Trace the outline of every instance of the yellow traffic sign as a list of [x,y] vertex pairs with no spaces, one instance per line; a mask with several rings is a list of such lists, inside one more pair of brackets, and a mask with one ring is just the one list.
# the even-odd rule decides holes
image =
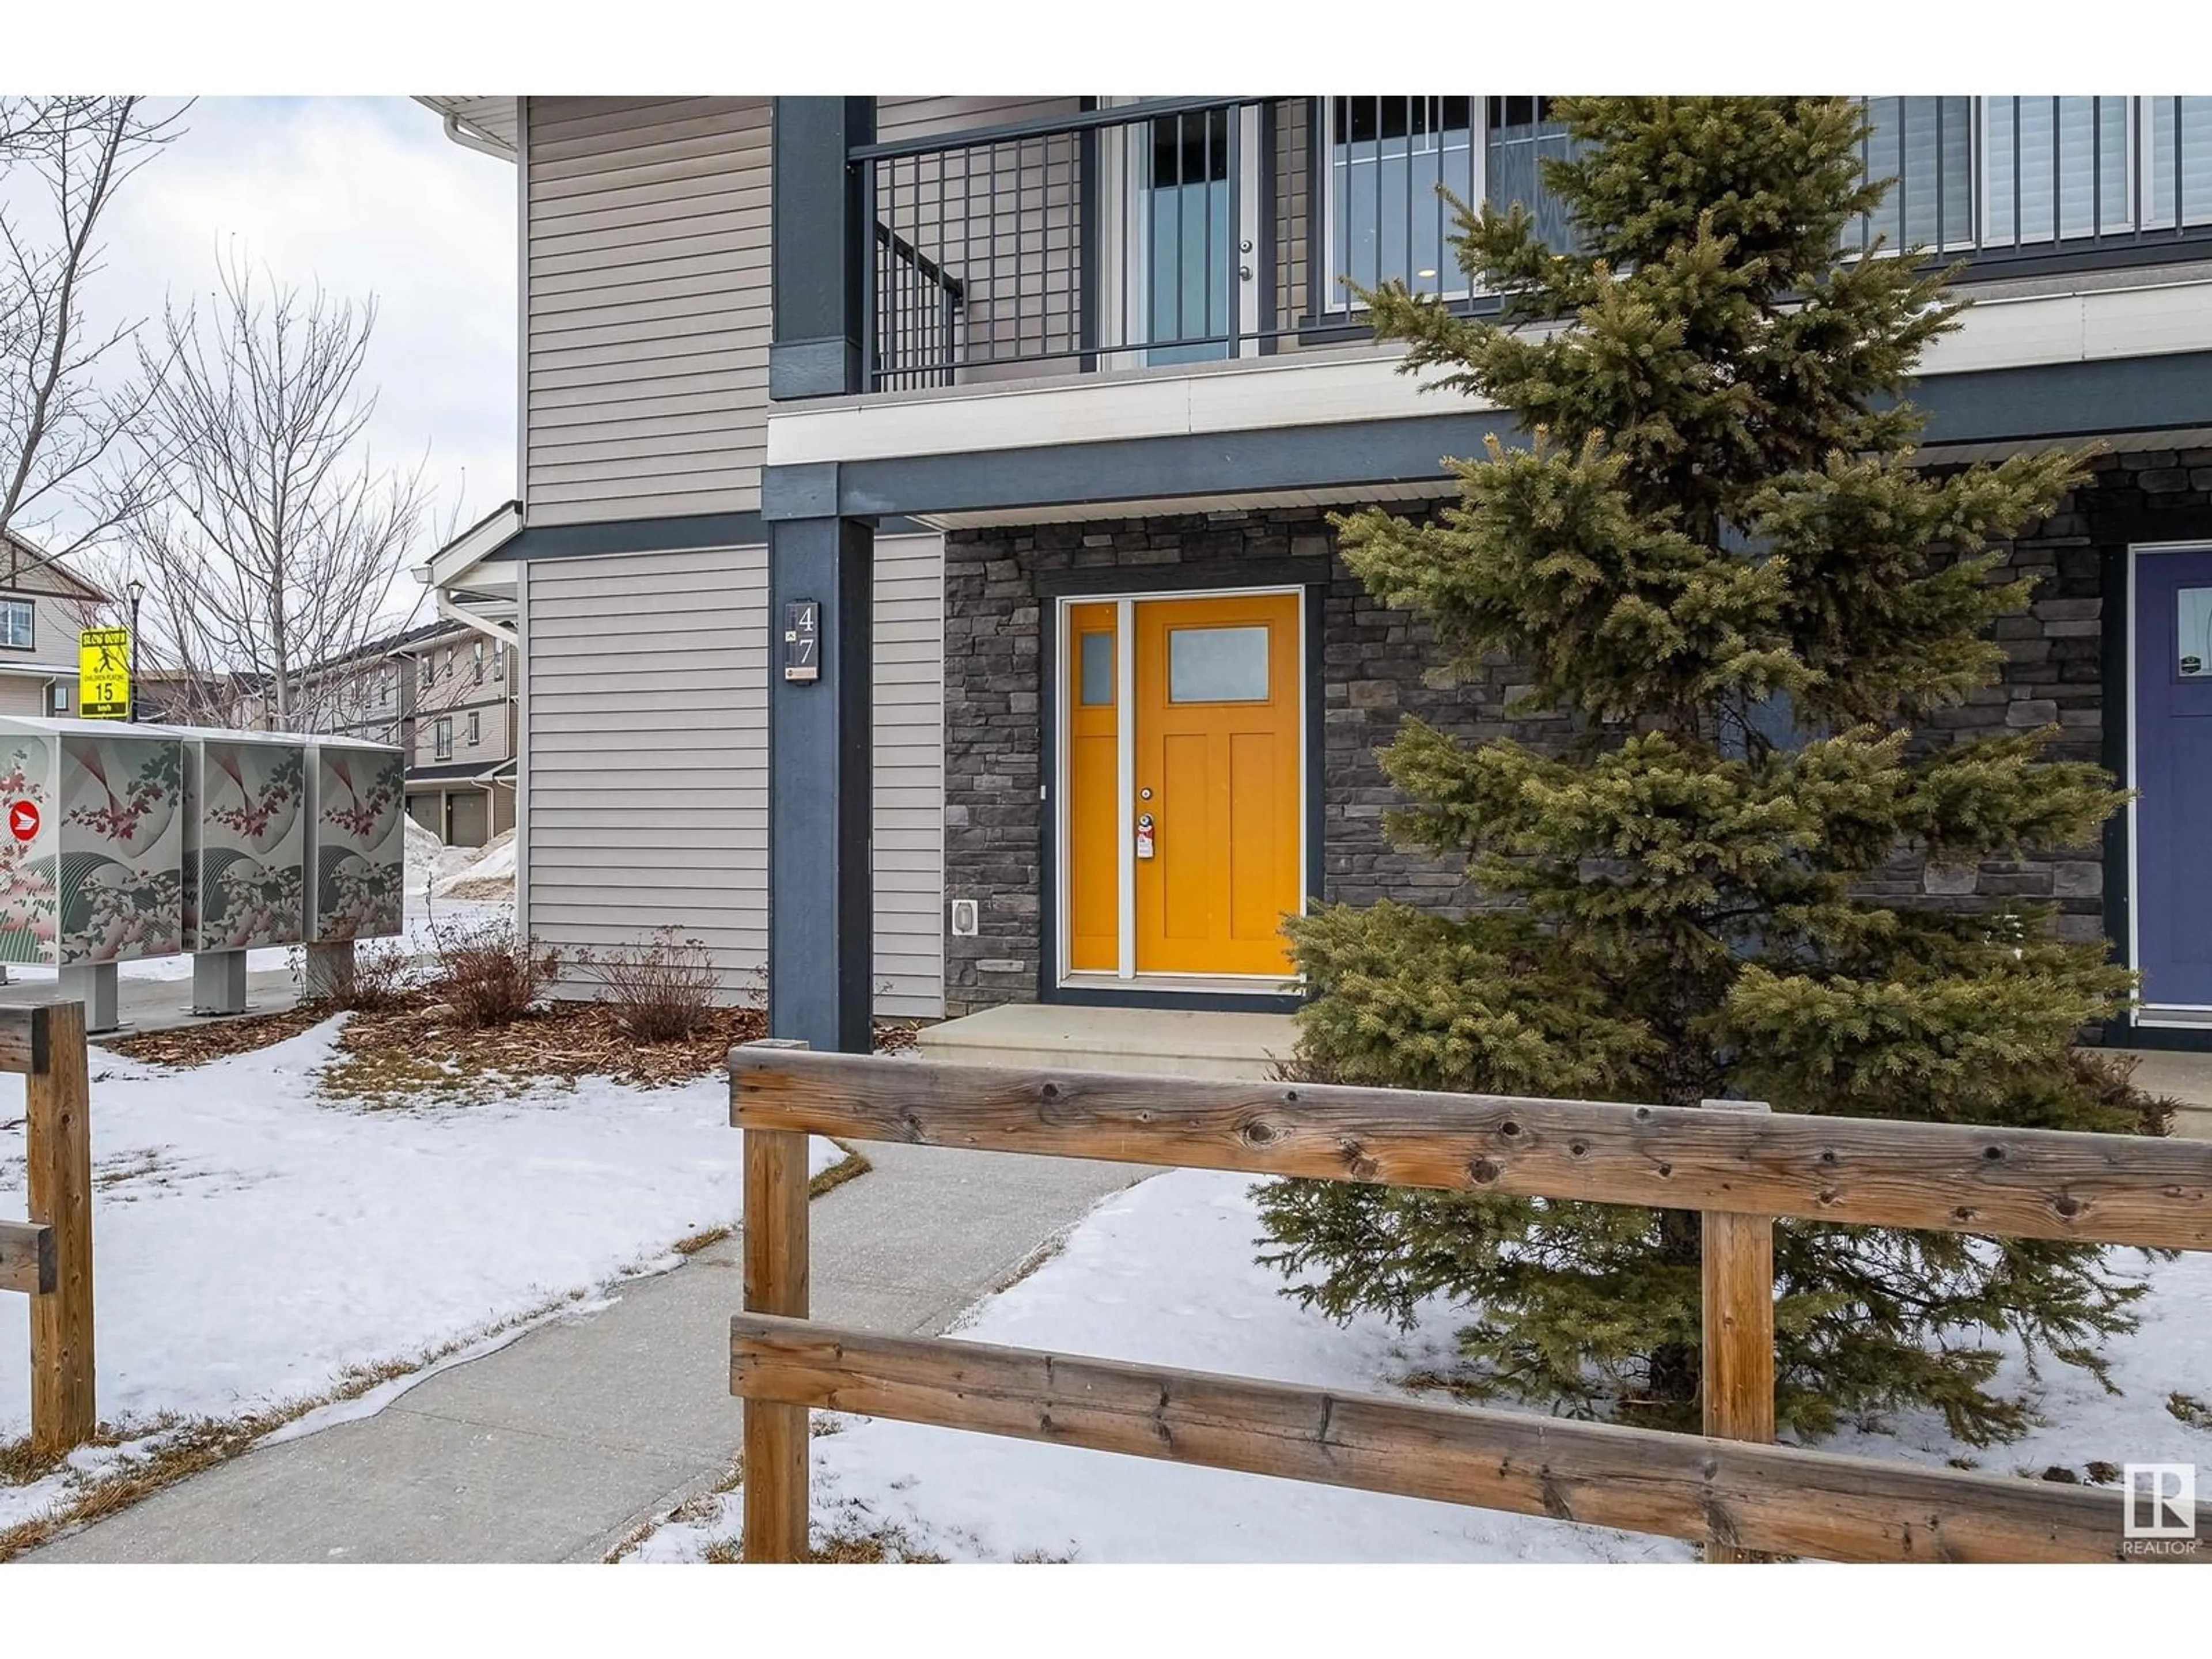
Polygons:
[[94,719],[125,719],[130,714],[130,635],[127,628],[88,629],[80,631],[80,675],[78,699],[80,717]]

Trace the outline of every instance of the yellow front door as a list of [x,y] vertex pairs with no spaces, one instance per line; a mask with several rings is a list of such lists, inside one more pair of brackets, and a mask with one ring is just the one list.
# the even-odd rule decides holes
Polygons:
[[1133,847],[1136,973],[1284,975],[1291,971],[1281,919],[1300,908],[1300,756],[1301,680],[1297,594],[1140,600],[1134,604],[1134,817],[1122,830]]

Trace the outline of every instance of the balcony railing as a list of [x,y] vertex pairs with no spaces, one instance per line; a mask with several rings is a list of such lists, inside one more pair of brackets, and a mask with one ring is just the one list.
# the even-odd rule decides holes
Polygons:
[[[853,153],[872,237],[864,385],[874,392],[1259,357],[1362,332],[1346,278],[1365,287],[1393,276],[1468,310],[1496,304],[1496,295],[1469,291],[1453,257],[1442,185],[1466,200],[1528,204],[1547,237],[1563,242],[1571,228],[1540,186],[1541,159],[1566,153],[1569,140],[1545,97],[1364,97],[1156,100],[993,128],[872,144]],[[1869,172],[1897,182],[1841,254],[1913,246],[1990,267],[2165,260],[2212,253],[2212,97],[1869,98]]]

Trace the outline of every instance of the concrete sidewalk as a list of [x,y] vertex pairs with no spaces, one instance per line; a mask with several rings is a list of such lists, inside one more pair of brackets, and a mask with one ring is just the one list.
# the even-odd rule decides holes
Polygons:
[[[107,1035],[120,1037],[237,1016],[200,1017],[192,1012],[193,984],[191,977],[156,979],[118,975],[116,1007],[122,1028]],[[246,1015],[277,1012],[291,1008],[299,1000],[300,983],[289,968],[279,968],[248,973]],[[0,988],[0,1001],[34,1000],[59,995],[57,980],[50,974],[32,977],[18,968]]]
[[[33,1560],[123,1562],[374,1561],[469,1562],[596,1560],[643,1519],[720,1478],[739,1445],[739,1405],[728,1393],[728,1318],[742,1306],[738,1245],[732,1238],[668,1273],[619,1287],[611,1309],[537,1330],[495,1353],[429,1377],[376,1416],[246,1454],[25,1558]],[[875,1170],[813,1204],[812,1304],[816,1317],[896,1333],[938,1332],[1103,1196],[1152,1172],[1138,1167],[884,1145],[866,1148]]]

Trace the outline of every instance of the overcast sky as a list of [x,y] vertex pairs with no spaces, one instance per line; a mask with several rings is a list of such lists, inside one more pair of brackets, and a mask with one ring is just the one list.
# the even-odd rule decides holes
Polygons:
[[[374,296],[380,313],[362,379],[379,393],[369,437],[378,462],[411,465],[428,450],[427,475],[438,487],[437,523],[463,494],[464,524],[514,496],[516,363],[515,173],[512,164],[453,144],[434,112],[405,97],[203,98],[185,116],[185,133],[125,185],[105,222],[106,263],[87,300],[98,323],[149,318],[156,330],[166,296],[182,305],[214,289],[221,254],[234,247],[282,283],[313,285],[361,302]],[[413,604],[416,585],[403,578],[400,605]]]

